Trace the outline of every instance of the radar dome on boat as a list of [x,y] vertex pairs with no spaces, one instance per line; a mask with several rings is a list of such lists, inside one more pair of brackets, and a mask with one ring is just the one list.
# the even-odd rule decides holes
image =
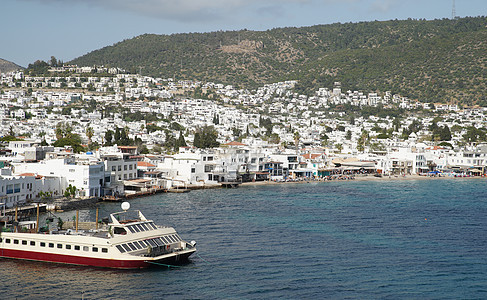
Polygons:
[[121,205],[122,210],[126,211],[130,209],[130,203],[128,202],[123,202]]

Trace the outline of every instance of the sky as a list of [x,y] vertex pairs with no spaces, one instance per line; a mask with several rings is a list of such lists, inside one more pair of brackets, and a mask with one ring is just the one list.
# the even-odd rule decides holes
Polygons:
[[[164,34],[237,30],[243,29],[254,30],[264,30],[281,27],[298,27],[325,24],[398,19],[434,19],[451,18],[452,14],[453,0],[2,0],[0,7],[0,25],[3,30],[0,36],[0,58],[8,60],[24,67],[39,59],[47,61],[53,56],[60,60],[67,62],[92,51],[145,33]],[[456,16],[487,16],[487,0],[455,0]]]

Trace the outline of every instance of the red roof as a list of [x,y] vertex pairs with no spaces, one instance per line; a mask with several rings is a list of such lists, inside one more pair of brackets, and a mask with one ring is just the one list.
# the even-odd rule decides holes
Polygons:
[[233,141],[231,142],[230,142],[226,144],[223,145],[227,146],[246,146],[248,145],[239,142]]
[[315,159],[323,154],[316,154],[306,153],[308,154],[304,154],[303,157],[306,159]]
[[45,176],[34,174],[36,173],[23,173],[18,176],[31,177],[35,177],[36,179],[40,179],[44,177]]
[[138,167],[156,167],[156,166],[148,162],[142,161],[138,161],[137,164]]

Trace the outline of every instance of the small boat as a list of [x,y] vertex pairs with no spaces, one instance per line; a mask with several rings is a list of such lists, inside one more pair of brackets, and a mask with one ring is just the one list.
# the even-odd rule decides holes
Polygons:
[[153,221],[147,219],[139,210],[129,211],[131,205],[126,201],[122,205],[123,212],[109,214],[111,222],[98,229],[84,231],[72,229],[40,233],[35,229],[22,229],[19,225],[9,232],[0,232],[0,257],[89,266],[124,269],[137,269],[155,266],[169,266],[182,263],[188,260],[188,257],[196,251],[195,241],[187,242],[181,239],[174,228],[155,225]]

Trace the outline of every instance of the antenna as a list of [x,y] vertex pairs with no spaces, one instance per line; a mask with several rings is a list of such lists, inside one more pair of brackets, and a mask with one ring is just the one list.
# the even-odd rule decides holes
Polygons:
[[455,0],[452,0],[452,20],[455,20],[456,18],[456,11],[455,4]]

